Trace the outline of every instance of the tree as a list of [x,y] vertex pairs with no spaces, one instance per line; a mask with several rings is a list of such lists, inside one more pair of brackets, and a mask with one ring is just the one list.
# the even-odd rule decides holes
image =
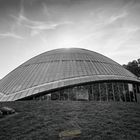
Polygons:
[[127,66],[126,64],[125,64],[122,66],[134,74],[138,77],[140,77],[140,58],[137,60],[133,60],[132,62],[128,62]]

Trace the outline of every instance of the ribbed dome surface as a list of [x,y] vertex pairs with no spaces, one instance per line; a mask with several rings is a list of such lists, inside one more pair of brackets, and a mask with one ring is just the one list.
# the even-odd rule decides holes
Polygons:
[[[58,49],[46,52],[35,57],[29,60],[14,70],[2,79],[0,83],[0,92],[6,94],[4,95],[9,95],[7,99],[6,100],[14,100],[18,99],[43,91],[70,85],[87,82],[93,81],[106,80],[120,80],[137,81],[136,77],[131,73],[125,69],[120,65],[112,60],[98,53],[91,51],[83,49],[76,48],[73,48],[69,49]],[[1,100],[5,100],[6,97],[6,96]]]

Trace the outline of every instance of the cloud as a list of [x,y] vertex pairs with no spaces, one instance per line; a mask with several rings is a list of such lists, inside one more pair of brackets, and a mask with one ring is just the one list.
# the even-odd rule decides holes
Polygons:
[[114,22],[120,19],[125,18],[128,14],[125,10],[123,13],[116,15],[111,16],[108,20],[107,23],[109,24]]
[[44,14],[47,15],[48,19],[49,17],[50,19],[51,15],[49,11],[49,7],[48,9],[47,3],[46,5],[43,1],[42,5],[43,9],[42,9]]
[[103,35],[99,32],[93,32],[95,33],[90,33],[84,36],[80,39],[77,41],[76,40],[76,44],[83,42],[91,38],[94,40],[99,38]]
[[23,23],[24,26],[33,30],[41,30],[39,31],[44,30],[55,29],[58,25],[65,24],[65,22],[63,23],[50,23],[52,22],[48,23],[36,21],[33,21],[26,18],[26,20],[23,20],[27,23]]
[[122,50],[125,46],[126,45],[128,46],[132,41],[133,37],[137,35],[135,35],[140,29],[140,28],[136,27],[133,27],[128,26],[121,28],[117,28],[117,29],[111,32],[110,33],[110,34],[107,39],[105,46],[105,48],[106,48],[110,47],[112,51],[116,52],[117,51]]
[[44,2],[40,3],[42,4],[42,8],[43,12],[47,15],[48,19],[47,17],[47,21],[43,21],[33,20],[29,19],[25,14],[26,10],[25,12],[24,1],[25,0],[21,0],[20,5],[20,10],[18,16],[11,15],[15,20],[15,24],[21,27],[21,26],[24,27],[25,27],[30,30],[30,35],[33,36],[37,35],[43,31],[56,29],[59,26],[68,24],[72,24],[72,22],[70,21],[54,22],[52,20],[48,20],[51,18],[51,14],[50,14],[47,6]]
[[[31,31],[31,36],[37,35],[38,34],[43,31],[56,29],[58,26],[72,24],[72,22],[68,21],[59,22],[53,23],[55,22],[43,22],[30,20],[26,18],[26,20],[23,21],[22,25],[30,29]],[[25,17],[23,18],[25,19]]]
[[0,33],[0,38],[7,38],[8,37],[18,39],[25,39],[23,37],[16,34],[14,33],[9,32],[5,33]]
[[73,22],[69,21],[56,22],[48,21],[42,21],[32,20],[28,18],[24,15],[24,12],[23,7],[20,12],[18,17],[11,15],[15,20],[15,24],[19,26],[20,26],[24,27],[23,26],[31,30],[30,35],[33,36],[38,34],[43,31],[48,30],[56,29],[56,27],[63,25],[73,24]]

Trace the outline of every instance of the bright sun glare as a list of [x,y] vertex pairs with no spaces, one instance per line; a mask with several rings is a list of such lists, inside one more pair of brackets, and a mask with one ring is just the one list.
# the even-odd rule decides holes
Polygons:
[[62,47],[65,48],[69,48],[67,49],[77,46],[77,40],[75,36],[70,34],[66,34],[62,36],[59,38],[59,41],[63,42],[62,43]]

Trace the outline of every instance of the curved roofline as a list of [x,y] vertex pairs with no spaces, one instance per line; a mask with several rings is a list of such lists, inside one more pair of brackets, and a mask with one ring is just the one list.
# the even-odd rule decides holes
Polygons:
[[[30,61],[30,60],[40,56],[47,53],[48,54],[50,52],[54,52],[58,50],[70,50],[74,49],[87,51],[93,53],[95,53],[104,57],[108,59],[110,59],[110,58],[100,53],[87,49],[75,47],[70,47],[72,48],[60,48],[54,49],[47,51],[46,51],[42,53],[40,53],[37,55],[24,62],[16,68],[20,67],[25,64],[25,63]],[[121,66],[119,63],[111,59],[113,62]]]
[[[78,47],[80,48],[76,47],[72,47],[70,48],[59,48],[46,51],[42,53],[37,54],[39,55],[34,56],[28,60],[24,62],[10,72],[1,79],[0,80],[1,82],[4,78],[8,77],[6,76],[8,75],[15,71],[20,67],[26,63],[30,61],[30,60],[40,56],[46,53],[47,53],[58,50],[66,50],[75,49],[79,50],[77,49],[88,51],[92,53],[95,53],[100,55],[108,59],[108,57],[105,56],[100,53],[87,49],[82,48]],[[122,67],[119,63],[114,61],[114,60],[111,59],[112,61]],[[109,59],[110,59],[111,58],[109,58]],[[134,76],[135,76],[135,75],[134,74]]]
[[[34,95],[42,92],[49,91],[53,89],[56,89],[64,87],[71,86],[79,84],[82,84],[91,82],[108,81],[113,81],[111,80],[116,81],[114,80],[121,81],[138,82],[140,82],[140,81],[135,79],[136,78],[130,77],[130,78],[122,76],[110,75],[93,75],[95,76],[90,76],[76,77],[68,79],[65,79],[44,84],[36,86],[23,90],[13,93],[9,95],[4,95],[3,93],[3,95],[0,99],[0,101],[13,101],[18,100],[25,97]],[[82,83],[81,82],[82,80]]]
[[12,101],[16,100],[42,92],[73,85],[82,84],[90,82],[106,81],[113,80],[137,82],[140,82],[135,75],[130,72],[124,68],[119,64],[113,60],[99,53],[89,50],[81,48],[57,48],[59,49],[50,50],[33,57],[16,68],[4,77],[1,81],[5,81],[1,85],[1,92],[3,92],[2,97],[0,95],[0,101]]
[[[40,56],[46,53],[47,53],[58,50],[66,50],[75,49],[79,50],[77,49],[88,51],[92,53],[95,53],[104,57],[111,60],[119,66],[122,67],[122,65],[121,65],[117,62],[111,59],[106,56],[105,56],[100,53],[87,49],[75,47],[70,47],[72,48],[60,48],[54,49],[47,51],[46,51],[42,53],[40,53],[37,55],[24,62],[14,69],[9,73],[0,80],[2,80],[8,75],[13,72],[15,71],[20,67],[26,63],[30,61],[30,60]],[[130,74],[132,74],[136,77],[133,73]],[[105,62],[104,61],[104,63],[105,63]],[[28,65],[29,65],[29,64],[28,63]],[[128,70],[127,69],[127,71],[128,71]]]

